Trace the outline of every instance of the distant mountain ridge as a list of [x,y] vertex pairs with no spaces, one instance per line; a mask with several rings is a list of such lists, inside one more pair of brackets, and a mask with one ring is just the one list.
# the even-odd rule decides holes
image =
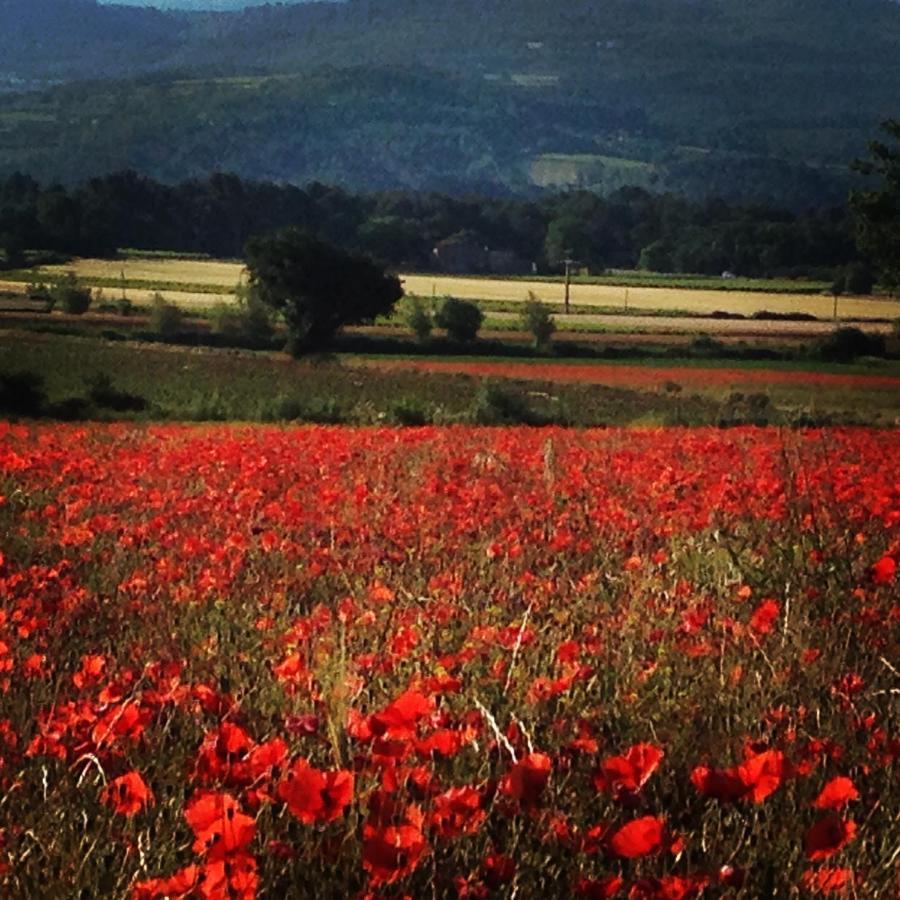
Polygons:
[[333,180],[354,188],[407,186],[520,191],[562,183],[606,190],[629,183],[654,189],[769,197],[791,190],[790,203],[829,202],[847,190],[846,163],[861,150],[881,119],[900,114],[900,6],[892,0],[576,0],[554,8],[544,0],[354,0],[260,6],[236,12],[205,13],[100,5],[92,0],[0,0],[0,86],[10,90],[65,82],[40,94],[10,96],[0,102],[0,173],[23,167],[68,180],[101,172],[100,166],[131,166],[168,179],[204,174],[211,168],[232,168],[241,175],[293,181]]

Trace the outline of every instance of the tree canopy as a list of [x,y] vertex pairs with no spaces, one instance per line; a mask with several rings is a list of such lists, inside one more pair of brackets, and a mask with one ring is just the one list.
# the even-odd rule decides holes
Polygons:
[[882,124],[882,131],[892,140],[891,144],[877,139],[869,143],[869,159],[855,161],[854,168],[863,175],[880,179],[879,184],[871,189],[855,191],[851,196],[851,206],[856,218],[858,241],[861,250],[868,255],[874,265],[880,270],[882,283],[894,287],[900,285],[900,120],[888,120]]
[[288,348],[295,355],[320,348],[344,325],[368,322],[377,316],[389,314],[403,293],[399,278],[387,274],[368,258],[351,254],[304,231],[291,227],[267,235],[251,238],[246,247],[245,255],[251,286],[261,300],[282,315],[288,328],[289,337]]

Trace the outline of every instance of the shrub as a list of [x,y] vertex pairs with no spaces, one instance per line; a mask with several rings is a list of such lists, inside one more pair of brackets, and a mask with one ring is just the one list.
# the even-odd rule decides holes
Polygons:
[[429,414],[417,400],[413,398],[406,398],[396,403],[392,410],[392,418],[397,424],[408,427],[423,426],[428,424],[430,420]]
[[260,300],[258,291],[246,285],[240,284],[235,289],[235,302],[231,304],[220,303],[213,309],[213,331],[227,337],[245,340],[255,343],[262,343],[271,339],[273,333],[272,314],[270,309]]
[[481,310],[476,304],[448,296],[444,301],[435,317],[435,323],[440,327],[446,330],[451,339],[462,342],[468,342],[475,339],[482,325],[484,316]]
[[115,388],[109,375],[105,373],[99,373],[85,380],[89,398],[97,407],[118,412],[131,412],[142,411],[147,408],[147,401],[141,396],[121,391]]
[[770,424],[777,412],[771,403],[771,399],[767,394],[759,392],[746,395],[740,392],[733,392],[725,400],[717,423],[721,427],[744,425],[766,426]]
[[46,312],[51,312],[55,306],[57,299],[53,291],[49,288],[47,284],[40,282],[29,282],[26,286],[26,295],[28,299],[44,303]]
[[880,335],[872,335],[854,327],[844,327],[838,329],[818,344],[818,354],[823,360],[843,363],[852,361],[862,356],[883,356],[885,351],[885,344],[884,337]]
[[533,292],[528,291],[528,299],[523,307],[521,318],[522,327],[531,333],[535,347],[542,350],[548,346],[556,329],[556,323],[550,312],[549,308],[538,299]]
[[873,289],[875,280],[872,272],[870,268],[864,264],[860,263],[854,263],[846,268],[844,278],[844,286],[847,293],[853,295],[870,295]]
[[408,326],[420,342],[425,342],[430,336],[434,326],[434,322],[431,314],[418,297],[412,297],[407,310],[406,321]]
[[177,306],[165,300],[161,294],[157,293],[153,296],[149,321],[150,327],[153,332],[164,337],[172,337],[183,331],[184,321],[182,310]]
[[76,315],[82,315],[90,308],[92,300],[91,290],[80,286],[74,273],[70,273],[51,291],[55,301],[65,313]]
[[692,340],[691,347],[692,355],[716,357],[723,355],[726,349],[724,344],[708,335],[699,335]]
[[28,370],[14,373],[0,374],[0,413],[19,416],[37,416],[42,413],[47,400],[44,388],[43,377]]
[[521,396],[495,383],[485,382],[479,389],[474,400],[472,411],[472,419],[476,424],[484,425],[535,424],[534,415],[527,403]]

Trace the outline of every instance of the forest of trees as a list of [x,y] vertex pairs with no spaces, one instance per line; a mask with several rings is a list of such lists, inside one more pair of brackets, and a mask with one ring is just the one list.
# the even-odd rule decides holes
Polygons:
[[746,276],[823,275],[857,259],[851,216],[845,206],[801,214],[771,207],[731,205],[721,201],[697,202],[626,187],[605,198],[580,190],[536,198],[456,197],[430,193],[400,192],[357,194],[315,183],[304,188],[243,180],[227,173],[168,186],[130,171],[91,180],[74,188],[43,186],[29,176],[15,175],[0,182],[0,248],[7,267],[21,266],[31,250],[88,256],[110,256],[123,247],[198,253],[224,258],[241,258],[248,238],[286,226],[299,226],[349,251],[365,254],[387,267],[425,270],[434,267],[433,246],[443,239],[462,234],[478,244],[514,254],[525,263],[549,272],[568,254],[592,270],[640,267],[656,271],[719,274],[725,269]]
[[[811,205],[842,202],[854,179],[846,168],[884,115],[893,113],[900,90],[900,5],[886,0],[630,0],[453,0],[349,0],[339,3],[274,4],[232,14],[169,12],[97,4],[92,0],[0,0],[0,178],[21,170],[69,185],[128,168],[169,183],[227,170],[243,178],[305,184],[315,180],[355,191],[412,190],[523,195],[549,183],[609,193],[624,184],[701,199],[719,196],[735,203],[760,202],[802,211]],[[559,156],[576,177],[548,181],[534,174],[548,156]]]

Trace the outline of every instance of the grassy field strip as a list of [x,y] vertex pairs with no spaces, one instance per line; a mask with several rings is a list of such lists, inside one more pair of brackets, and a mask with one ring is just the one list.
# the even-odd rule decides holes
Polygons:
[[[739,336],[757,336],[769,338],[779,336],[798,337],[827,335],[835,329],[833,321],[783,321],[748,319],[718,319],[681,317],[595,314],[568,315],[558,314],[554,316],[559,331],[602,330],[663,332],[696,334],[696,333]],[[889,323],[842,319],[840,324],[857,326],[871,333],[891,334],[893,326]],[[489,314],[488,322],[515,323],[520,319],[516,314],[498,312]]]
[[[832,297],[813,294],[789,295],[739,291],[729,292],[646,287],[628,287],[628,305],[651,309],[674,309],[703,313],[725,310],[749,315],[762,310],[784,313],[797,312],[809,313],[822,318],[830,318],[833,311]],[[558,303],[565,301],[563,284],[537,281],[518,281],[422,275],[403,276],[405,292],[428,297],[450,295],[464,299],[479,300],[526,301],[529,290],[543,301]],[[900,300],[860,298],[839,298],[838,313],[841,318],[900,318]],[[626,288],[621,286],[572,284],[570,302],[582,305],[625,306]]]

